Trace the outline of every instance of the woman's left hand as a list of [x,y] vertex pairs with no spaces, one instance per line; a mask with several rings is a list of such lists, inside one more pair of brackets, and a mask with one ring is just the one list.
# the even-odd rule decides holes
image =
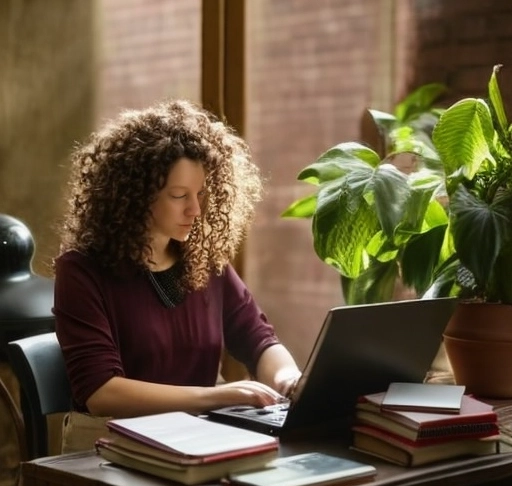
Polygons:
[[292,393],[301,375],[301,373],[291,355],[285,347],[281,344],[277,344],[267,348],[262,354],[258,363],[256,376],[258,380],[270,386],[282,395],[287,397]]
[[302,374],[297,370],[280,370],[276,376],[276,384],[275,389],[282,395],[287,398],[290,398],[293,394],[297,386],[297,384]]

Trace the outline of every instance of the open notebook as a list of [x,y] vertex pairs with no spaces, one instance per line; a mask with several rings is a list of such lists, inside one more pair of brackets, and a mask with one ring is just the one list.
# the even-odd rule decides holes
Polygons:
[[361,395],[385,391],[391,382],[422,382],[440,347],[443,332],[456,304],[456,298],[402,301],[374,304],[336,307],[329,311],[317,338],[294,395],[289,403],[275,405],[261,409],[247,406],[235,406],[209,411],[210,419],[274,435],[283,435],[287,432],[310,426],[337,422],[352,416],[357,399]]

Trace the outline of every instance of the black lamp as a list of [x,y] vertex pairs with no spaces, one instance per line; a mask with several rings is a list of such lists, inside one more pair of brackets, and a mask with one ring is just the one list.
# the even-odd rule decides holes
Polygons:
[[6,346],[9,341],[44,332],[52,331],[54,327],[54,318],[51,311],[53,305],[54,287],[53,279],[40,276],[33,273],[31,264],[35,247],[34,240],[28,227],[16,218],[0,213],[0,360],[7,361]]

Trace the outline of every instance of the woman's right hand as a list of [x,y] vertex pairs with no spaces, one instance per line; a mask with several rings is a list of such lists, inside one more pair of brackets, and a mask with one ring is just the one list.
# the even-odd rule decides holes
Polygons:
[[284,399],[282,395],[268,386],[257,381],[247,380],[242,380],[223,384],[216,386],[212,391],[214,395],[215,408],[219,408],[232,405],[249,405],[257,407],[262,407],[278,403]]
[[248,380],[232,382],[210,387],[192,386],[179,386],[158,384],[129,379],[122,377],[113,377],[92,394],[87,401],[87,406],[90,413],[102,416],[112,416],[118,418],[145,415],[175,411],[183,411],[195,414],[228,406],[247,405],[262,407],[280,402],[283,398],[281,394],[261,382]]

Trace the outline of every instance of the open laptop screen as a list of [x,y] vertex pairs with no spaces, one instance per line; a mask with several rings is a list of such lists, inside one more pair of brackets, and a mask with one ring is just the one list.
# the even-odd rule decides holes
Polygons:
[[[335,307],[329,311],[317,338],[281,428],[286,431],[340,419],[352,415],[357,399],[360,395],[384,391],[392,381],[413,382],[422,382],[440,347],[443,332],[456,304],[456,299],[415,300],[352,306]],[[228,407],[210,413],[210,418],[262,431],[262,420],[273,420],[272,416],[261,416],[241,407]],[[273,433],[280,433],[274,422],[269,429]]]
[[433,299],[392,302],[367,305],[338,307],[330,310],[316,341],[291,405],[294,410],[287,418],[287,427],[307,425],[316,422],[320,416],[326,419],[341,417],[352,413],[358,396],[383,391],[394,381],[411,382],[422,382],[440,347],[443,332],[455,306],[456,299]]

